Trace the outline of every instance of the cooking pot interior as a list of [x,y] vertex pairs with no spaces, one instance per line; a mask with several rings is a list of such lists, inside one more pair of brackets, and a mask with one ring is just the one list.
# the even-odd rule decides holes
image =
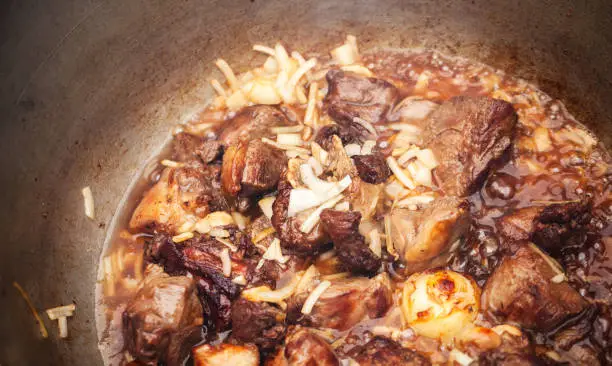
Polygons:
[[[100,364],[94,317],[94,291],[98,261],[108,228],[127,186],[168,137],[172,126],[202,107],[211,93],[207,81],[211,74],[219,76],[212,66],[214,58],[223,57],[236,67],[245,66],[252,60],[251,46],[255,43],[273,44],[277,39],[298,50],[329,49],[328,45],[340,43],[348,32],[357,36],[362,49],[377,47],[425,47],[477,59],[536,83],[546,92],[565,101],[571,113],[594,130],[605,144],[610,147],[612,119],[606,108],[612,97],[612,38],[612,5],[605,0],[584,2],[560,1],[533,2],[483,1],[291,1],[273,0],[207,1],[74,1],[46,2],[25,0],[4,2],[0,7],[2,13],[0,74],[4,77],[0,100],[3,118],[0,133],[1,188],[0,193],[0,294],[0,365]],[[75,316],[69,320],[70,339],[59,340],[56,325],[44,316],[51,337],[43,340],[24,301],[12,285],[13,280],[21,284],[39,310],[73,302],[77,307]],[[91,186],[96,202],[96,220],[85,218],[81,187]]]

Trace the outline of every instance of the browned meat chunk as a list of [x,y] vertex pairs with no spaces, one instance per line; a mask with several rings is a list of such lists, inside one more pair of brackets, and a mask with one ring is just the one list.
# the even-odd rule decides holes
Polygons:
[[455,197],[444,197],[435,200],[424,209],[420,211],[413,211],[402,209],[395,209],[391,211],[391,233],[393,246],[400,256],[410,272],[415,272],[426,269],[445,265],[455,249],[457,241],[466,233],[469,227],[470,219],[466,201]]
[[492,166],[503,158],[505,152],[511,145],[514,139],[517,116],[511,104],[504,101],[485,97],[469,97],[461,96],[450,99],[430,114],[422,134],[422,146],[433,150],[440,165],[434,171],[439,185],[447,195],[463,197],[473,193],[479,186]]
[[205,140],[200,137],[195,136],[185,133],[180,133],[174,136],[173,145],[173,159],[177,161],[188,162],[195,160],[205,164],[211,163],[221,156],[223,150],[222,145],[219,141],[213,140]]
[[190,273],[196,278],[200,298],[204,307],[204,311],[207,315],[207,325],[218,330],[226,329],[230,322],[231,300],[236,298],[240,292],[240,287],[231,280],[239,275],[244,276],[247,280],[251,278],[252,269],[257,260],[244,257],[248,248],[252,247],[242,233],[230,228],[233,236],[229,238],[239,249],[235,252],[231,252],[232,272],[232,277],[224,277],[220,253],[227,247],[216,240],[206,236],[197,236],[192,239],[176,244],[172,241],[171,237],[166,235],[156,235],[146,248],[146,259],[151,262],[162,265],[166,272],[173,275]]
[[485,353],[478,359],[477,365],[488,366],[536,366],[546,364],[533,355],[525,353],[509,353],[493,350]]
[[232,321],[232,338],[244,343],[253,343],[263,349],[272,349],[283,340],[286,330],[285,321],[285,314],[279,309],[265,302],[251,302],[241,297],[233,303],[231,315]]
[[223,343],[214,346],[206,344],[199,346],[193,349],[192,354],[193,354],[194,366],[259,366],[260,362],[258,349],[253,344],[237,345]]
[[285,114],[275,107],[264,105],[257,105],[241,108],[233,118],[225,122],[219,134],[219,141],[229,146],[255,139],[259,139],[263,137],[273,137],[270,131],[270,127],[287,126],[291,124]]
[[159,361],[169,365],[179,365],[187,354],[177,354],[184,349],[183,344],[193,345],[198,341],[202,323],[202,307],[197,297],[195,282],[186,276],[171,277],[162,271],[160,267],[150,264],[146,271],[144,285],[128,303],[123,315],[124,335],[126,342],[126,349],[138,360],[145,363],[151,363]]
[[326,150],[330,150],[332,146],[332,136],[336,135],[340,138],[343,145],[351,143],[356,143],[361,142],[362,138],[362,132],[356,129],[357,128],[346,127],[342,125],[334,124],[326,125],[320,128],[315,137],[315,142],[317,143]]
[[174,233],[192,215],[203,217],[210,212],[228,209],[230,205],[221,192],[220,177],[220,167],[216,165],[200,165],[196,167],[190,166],[179,168],[168,168],[164,170],[158,182],[146,192],[142,200],[134,211],[129,224],[130,228],[135,230],[152,229]]
[[343,331],[352,327],[366,317],[373,319],[383,317],[392,305],[392,294],[391,283],[388,275],[384,273],[378,275],[371,279],[364,277],[355,277],[333,281],[330,287],[319,297],[310,314],[304,316],[300,311],[302,304],[296,302],[292,302],[293,309],[289,309],[290,320],[315,327],[331,328]]
[[223,160],[223,166],[221,176],[222,185],[225,192],[231,195],[239,195],[246,196],[265,192],[275,188],[280,178],[281,172],[287,161],[286,156],[282,151],[262,142],[261,140],[252,140],[228,148]]
[[564,278],[562,270],[558,264],[532,244],[527,244],[520,249],[512,256],[505,257],[486,283],[482,296],[482,306],[485,313],[496,320],[514,322],[528,328],[540,330],[547,330],[557,325],[565,319],[582,311],[587,304],[577,291],[570,286]]
[[296,217],[288,217],[288,211],[290,195],[292,188],[291,184],[286,178],[286,171],[278,184],[278,193],[273,205],[273,215],[271,220],[283,247],[288,250],[303,255],[315,255],[323,249],[329,240],[321,225],[317,225],[311,232],[305,233],[300,230],[301,221]]
[[330,70],[327,74],[328,92],[324,100],[324,107],[328,114],[338,123],[346,127],[359,128],[364,128],[354,119],[358,119],[374,124],[382,122],[386,120],[386,116],[398,99],[399,93],[397,89],[390,83],[384,80],[380,79],[364,77],[353,73],[336,70]]
[[385,157],[381,154],[373,154],[371,155],[361,155],[353,156],[352,158],[360,178],[364,181],[371,184],[378,184],[386,182],[392,173],[385,160]]
[[528,240],[532,241],[552,255],[559,255],[563,248],[582,246],[586,240],[587,228],[592,216],[591,205],[587,200],[582,202],[576,202],[552,204],[545,206],[523,208],[505,216],[497,222],[498,230],[502,236],[504,245],[509,246],[514,242]]
[[306,328],[298,327],[294,327],[287,337],[285,346],[279,350],[274,358],[265,363],[268,366],[339,366],[340,362],[330,346],[323,338]]
[[321,224],[330,237],[335,247],[338,258],[345,268],[352,272],[359,273],[374,273],[381,267],[381,259],[374,254],[369,248],[365,241],[364,236],[359,233],[359,226],[361,219],[361,214],[358,212],[346,212],[327,209],[320,214]]
[[361,366],[385,366],[389,365],[398,366],[404,365],[409,366],[419,366],[430,365],[429,360],[418,353],[403,347],[398,343],[383,337],[375,337],[364,345],[355,347],[350,351],[349,356],[355,360]]

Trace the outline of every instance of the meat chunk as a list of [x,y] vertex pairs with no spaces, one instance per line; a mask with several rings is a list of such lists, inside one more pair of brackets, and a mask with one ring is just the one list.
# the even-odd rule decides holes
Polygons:
[[316,225],[314,229],[309,233],[305,233],[300,230],[302,222],[298,216],[292,217],[288,217],[288,210],[291,191],[292,187],[286,176],[286,171],[278,184],[278,193],[273,205],[273,209],[272,224],[276,231],[283,247],[289,251],[302,255],[315,255],[322,250],[329,241],[328,237],[320,225]]
[[298,327],[294,327],[287,337],[285,346],[279,350],[274,358],[265,364],[268,366],[339,366],[340,362],[330,346],[323,338],[306,328]]
[[361,219],[361,214],[358,212],[346,212],[327,209],[322,211],[320,217],[321,223],[324,229],[328,234],[334,244],[338,258],[345,268],[352,272],[359,273],[374,273],[381,267],[381,259],[374,254],[369,248],[365,241],[364,236],[359,233],[359,226]]
[[386,182],[392,173],[385,160],[385,157],[381,154],[372,154],[370,155],[357,155],[352,157],[354,163],[360,178],[365,182],[372,184],[378,184]]
[[234,196],[239,194],[245,196],[262,193],[275,188],[278,182],[283,168],[287,162],[286,156],[282,151],[262,142],[261,140],[252,140],[248,142],[242,142],[228,148],[223,160],[223,166],[221,175],[221,179],[224,191],[229,194]]
[[504,101],[485,97],[473,97],[461,96],[452,98],[431,113],[426,122],[422,135],[422,146],[433,150],[439,165],[434,172],[440,187],[447,195],[463,197],[472,194],[479,186],[492,166],[503,158],[506,151],[511,145],[514,139],[517,116],[511,104]]
[[219,134],[219,140],[224,144],[228,146],[236,145],[239,142],[243,142],[264,137],[273,137],[269,129],[273,127],[286,126],[291,125],[286,115],[281,111],[275,107],[264,105],[257,105],[253,106],[245,107],[238,111],[234,117],[228,121],[224,123],[223,127]]
[[194,361],[194,366],[225,366],[229,365],[236,366],[259,366],[259,353],[257,348],[253,344],[239,345],[222,343],[217,345],[211,345],[205,344],[194,348],[192,352]]
[[286,331],[285,320],[285,314],[279,309],[265,302],[252,302],[241,297],[233,303],[231,315],[232,321],[232,338],[244,343],[253,343],[263,349],[268,350],[272,349],[283,340]]
[[206,216],[211,211],[227,210],[231,206],[220,191],[220,167],[216,165],[201,165],[197,167],[189,166],[178,168],[165,168],[158,182],[146,192],[143,198],[133,213],[129,225],[132,230],[155,230],[173,233],[190,218]]
[[188,162],[195,160],[205,164],[211,163],[221,156],[223,151],[222,145],[219,141],[213,140],[204,140],[203,138],[185,133],[180,133],[175,135],[173,141],[173,159],[177,161]]
[[539,330],[548,330],[570,316],[581,312],[588,303],[565,281],[562,269],[556,262],[538,249],[532,244],[528,244],[519,249],[513,256],[505,257],[486,283],[482,296],[482,306],[485,313],[496,320],[514,322],[528,328]]
[[333,124],[329,125],[326,125],[320,128],[315,137],[315,142],[317,142],[323,149],[328,150],[331,148],[332,140],[332,136],[337,135],[341,140],[342,144],[359,143],[362,139],[362,131],[355,128],[347,127],[343,125]]
[[342,331],[352,327],[366,317],[373,319],[383,317],[392,305],[392,292],[390,278],[385,272],[370,279],[363,277],[355,277],[333,281],[330,287],[319,297],[310,314],[304,315],[299,312],[302,304],[290,301],[294,308],[289,310],[290,320],[316,327],[330,328]]
[[356,361],[361,366],[377,366],[396,365],[419,366],[430,365],[429,360],[420,354],[402,346],[396,342],[383,337],[375,337],[364,345],[353,348],[349,353],[350,357]]
[[431,204],[421,211],[413,211],[401,209],[395,209],[391,211],[391,236],[394,247],[410,272],[415,272],[426,269],[445,265],[456,248],[455,244],[468,231],[470,218],[465,200],[455,197],[444,197],[434,200]]
[[338,123],[347,127],[359,128],[360,124],[354,120],[359,119],[374,124],[382,122],[386,120],[386,116],[396,102],[399,96],[398,90],[390,83],[382,79],[370,78],[351,73],[338,70],[330,70],[327,74],[326,78],[328,83],[328,92],[324,100],[324,107],[327,113]]
[[591,205],[589,201],[559,203],[543,206],[522,208],[504,217],[497,222],[497,227],[503,239],[505,246],[509,247],[513,242],[530,240],[553,256],[560,255],[563,248],[576,247],[582,246],[586,240],[588,225],[592,217]]
[[255,267],[256,260],[244,257],[250,244],[245,243],[243,234],[232,230],[232,237],[228,238],[239,248],[236,252],[231,252],[230,258],[232,265],[231,277],[226,277],[223,273],[223,267],[220,257],[222,251],[228,247],[207,236],[198,236],[177,245],[172,240],[170,236],[161,234],[155,236],[146,248],[146,257],[147,261],[162,265],[165,271],[173,275],[179,275],[190,273],[195,277],[199,296],[204,306],[204,311],[207,315],[206,324],[210,329],[224,330],[230,322],[231,301],[239,295],[240,287],[231,280],[240,275],[247,279],[251,278],[251,269]]
[[202,307],[197,297],[196,288],[194,280],[184,276],[171,277],[162,271],[159,266],[149,265],[145,273],[144,285],[128,303],[123,315],[124,335],[126,342],[126,349],[138,360],[147,363],[159,361],[164,362],[169,365],[178,365],[187,354],[179,354],[183,344],[188,344],[192,345],[199,341],[200,328],[203,323],[202,314]]

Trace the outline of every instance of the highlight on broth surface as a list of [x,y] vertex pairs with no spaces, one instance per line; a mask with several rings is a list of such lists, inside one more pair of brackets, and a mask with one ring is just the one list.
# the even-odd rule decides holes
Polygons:
[[281,365],[494,364],[612,364],[612,267],[610,157],[599,141],[567,112],[564,106],[532,85],[476,62],[444,56],[430,50],[373,50],[362,54],[355,37],[351,36],[331,51],[297,52],[280,44],[252,46],[262,61],[250,70],[235,70],[223,58],[214,61],[224,78],[209,80],[216,95],[207,108],[176,129],[171,152],[159,158],[159,166],[102,262],[98,309],[106,318],[100,346],[107,364]]

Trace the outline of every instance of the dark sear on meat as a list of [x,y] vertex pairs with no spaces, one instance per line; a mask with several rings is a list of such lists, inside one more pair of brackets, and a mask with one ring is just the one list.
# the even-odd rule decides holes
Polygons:
[[303,60],[291,51],[288,63],[277,47],[264,66],[236,76],[195,124],[191,122],[175,135],[171,151],[151,177],[151,186],[142,195],[111,256],[104,258],[103,302],[113,319],[104,334],[121,335],[114,346],[116,364],[177,365],[311,366],[316,365],[475,365],[612,364],[612,266],[610,261],[612,225],[612,159],[595,138],[572,118],[562,105],[526,83],[477,64],[448,58],[426,51],[405,54],[385,51],[359,56],[351,36],[340,51],[334,50],[330,64]]

